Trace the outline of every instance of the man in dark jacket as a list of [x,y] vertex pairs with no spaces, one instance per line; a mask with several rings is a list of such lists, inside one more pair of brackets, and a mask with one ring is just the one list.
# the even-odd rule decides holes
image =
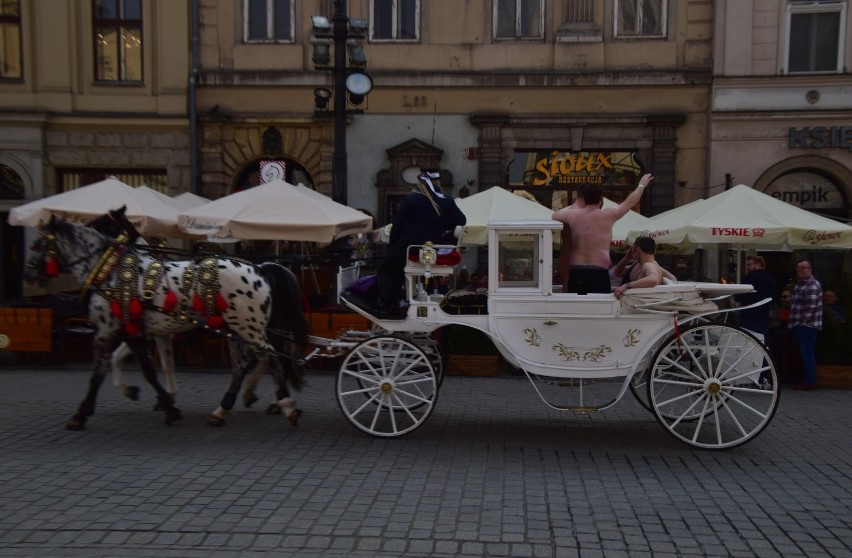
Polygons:
[[404,283],[404,270],[408,246],[423,244],[427,242],[440,243],[447,241],[451,237],[456,226],[466,225],[466,218],[453,199],[443,194],[440,187],[440,175],[438,171],[422,170],[415,189],[403,198],[393,218],[388,249],[384,258],[377,271],[379,294],[378,310],[387,316],[398,317],[401,289]]
[[[736,295],[735,300],[743,306],[753,304],[767,298],[777,299],[777,282],[765,268],[765,260],[762,256],[751,255],[746,258],[747,273],[742,277],[741,283],[746,284],[752,284],[756,292]],[[764,336],[764,344],[768,345],[770,327],[769,312],[773,302],[762,305],[754,308],[738,311],[738,322],[741,327],[760,334]]]

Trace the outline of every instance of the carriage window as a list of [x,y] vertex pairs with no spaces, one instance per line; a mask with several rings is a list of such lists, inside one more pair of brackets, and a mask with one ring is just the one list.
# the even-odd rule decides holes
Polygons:
[[512,232],[499,233],[498,240],[498,288],[513,287],[538,288],[540,275],[539,234]]

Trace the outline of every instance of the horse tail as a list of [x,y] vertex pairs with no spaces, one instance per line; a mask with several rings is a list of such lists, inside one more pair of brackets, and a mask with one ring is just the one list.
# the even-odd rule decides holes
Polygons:
[[[280,264],[272,262],[266,262],[259,265],[270,285],[272,296],[272,308],[270,321],[267,326],[268,330],[286,331],[292,333],[294,342],[302,348],[308,345],[308,322],[303,312],[301,291],[295,275],[287,268]],[[273,331],[267,331],[271,342],[277,351],[284,352],[285,338]]]

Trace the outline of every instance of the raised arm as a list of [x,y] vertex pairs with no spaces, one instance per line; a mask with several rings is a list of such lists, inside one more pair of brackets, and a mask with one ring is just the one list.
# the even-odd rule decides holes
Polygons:
[[622,202],[618,206],[613,209],[617,215],[616,220],[627,214],[630,209],[638,203],[645,189],[654,178],[652,174],[648,173],[643,176],[634,191]]

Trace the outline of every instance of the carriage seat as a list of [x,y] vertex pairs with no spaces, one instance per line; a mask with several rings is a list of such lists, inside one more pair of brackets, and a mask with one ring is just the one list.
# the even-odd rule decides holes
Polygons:
[[717,311],[719,307],[712,301],[707,299],[706,293],[702,292],[698,284],[684,283],[676,283],[674,284],[665,284],[654,287],[630,289],[623,294],[620,300],[621,309],[622,313],[643,313],[645,309],[662,312],[673,312],[695,314]]
[[445,313],[453,315],[480,315],[488,313],[487,304],[488,293],[486,288],[479,288],[475,289],[456,289],[448,292],[440,303],[440,307]]

